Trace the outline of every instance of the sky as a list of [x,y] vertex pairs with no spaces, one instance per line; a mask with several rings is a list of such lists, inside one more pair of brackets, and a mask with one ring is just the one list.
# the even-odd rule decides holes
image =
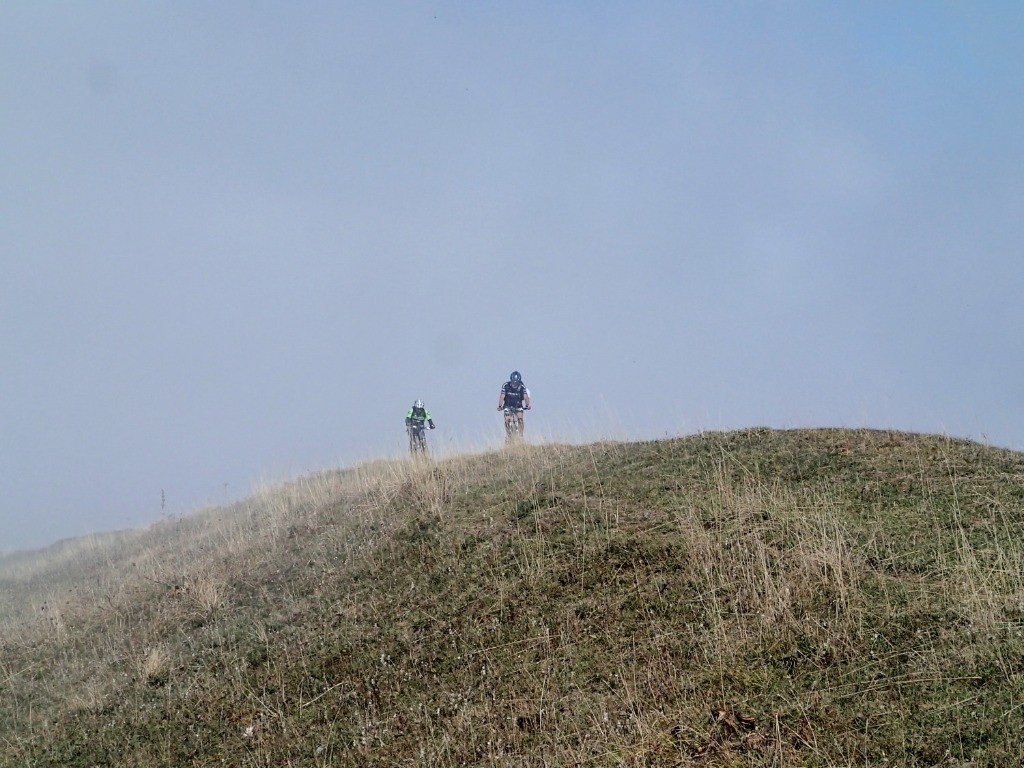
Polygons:
[[502,442],[497,390],[518,369],[534,398],[526,435],[532,441],[656,438],[749,427],[865,427],[941,433],[1024,450],[1024,4],[1016,2],[886,2],[551,0],[508,3],[437,0],[349,2],[3,0],[0,14],[0,551],[25,549],[92,532],[134,527],[230,500],[305,473],[405,452],[404,412],[422,397],[439,427],[429,437],[437,451],[485,450]]

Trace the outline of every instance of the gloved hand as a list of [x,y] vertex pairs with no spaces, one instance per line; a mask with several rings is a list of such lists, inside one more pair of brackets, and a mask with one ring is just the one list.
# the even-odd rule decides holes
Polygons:
[[435,426],[433,421],[431,420],[429,420],[429,427],[431,430],[435,429]]
[[531,406],[529,405],[524,405],[524,410],[530,410],[531,408]]
[[503,409],[504,408],[500,405],[496,407],[498,411],[502,411]]

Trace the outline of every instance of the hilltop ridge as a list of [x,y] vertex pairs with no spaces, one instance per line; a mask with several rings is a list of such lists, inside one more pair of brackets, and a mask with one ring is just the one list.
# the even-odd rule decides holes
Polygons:
[[1024,760],[1020,737],[1024,710],[1024,455],[963,440],[886,431],[752,429],[647,442],[530,446],[432,462],[385,462],[303,478],[236,504],[85,546],[77,557],[0,568],[2,667],[0,766],[649,765],[665,766],[1016,765]]

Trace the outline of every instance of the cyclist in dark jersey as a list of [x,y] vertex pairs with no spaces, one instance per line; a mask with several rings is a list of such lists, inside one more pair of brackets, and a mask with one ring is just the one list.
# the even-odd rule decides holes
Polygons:
[[510,375],[509,380],[501,386],[497,410],[504,411],[504,419],[507,434],[511,432],[511,420],[514,416],[518,422],[519,433],[522,437],[524,430],[524,410],[529,410],[531,407],[529,390],[522,381],[522,377],[519,371],[513,371]]

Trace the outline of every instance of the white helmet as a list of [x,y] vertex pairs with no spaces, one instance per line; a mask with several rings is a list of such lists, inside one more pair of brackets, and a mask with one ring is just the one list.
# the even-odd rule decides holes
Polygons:
[[423,401],[418,399],[414,402],[414,403],[413,407],[416,408],[420,409],[424,407]]

